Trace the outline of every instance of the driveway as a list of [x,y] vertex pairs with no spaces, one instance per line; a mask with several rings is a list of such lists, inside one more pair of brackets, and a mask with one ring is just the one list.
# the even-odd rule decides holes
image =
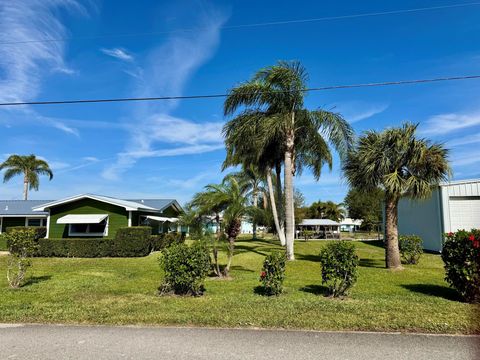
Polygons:
[[108,327],[42,325],[0,325],[0,358],[5,359],[181,359],[206,359],[210,360],[241,359],[353,359],[357,360],[394,359],[398,360],[429,359],[441,360],[446,359],[480,359],[480,337],[428,335],[405,335],[399,334],[284,331],[223,329],[182,328]]

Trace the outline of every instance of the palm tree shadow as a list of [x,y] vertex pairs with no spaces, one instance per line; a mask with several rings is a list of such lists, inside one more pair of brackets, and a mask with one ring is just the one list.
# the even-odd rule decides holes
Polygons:
[[50,275],[46,275],[42,276],[33,276],[29,277],[25,283],[24,282],[23,286],[27,286],[50,280],[53,277]]
[[249,269],[242,266],[236,265],[238,266],[231,266],[231,270],[237,271],[248,272],[256,272],[253,270]]
[[380,260],[368,259],[360,259],[359,261],[359,265],[360,267],[379,268],[385,268],[384,262]]
[[326,286],[315,284],[311,284],[313,285],[308,285],[299,289],[301,291],[309,293],[316,295],[320,295],[327,296],[328,294],[328,289]]
[[455,290],[451,288],[446,286],[427,284],[405,284],[400,286],[411,291],[419,293],[426,295],[431,296],[441,297],[447,300],[456,301],[462,301],[461,297]]
[[319,262],[320,257],[319,255],[307,254],[297,254],[296,257],[298,260],[302,260],[314,262]]

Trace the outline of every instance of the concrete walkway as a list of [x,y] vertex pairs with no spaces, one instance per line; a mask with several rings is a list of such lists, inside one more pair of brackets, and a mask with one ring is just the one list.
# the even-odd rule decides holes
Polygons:
[[376,360],[395,359],[444,360],[442,359],[469,360],[480,359],[480,337],[411,335],[374,333],[348,333],[257,330],[182,328],[107,327],[38,325],[0,325],[0,358],[5,359],[188,359],[228,360],[237,359],[329,359]]

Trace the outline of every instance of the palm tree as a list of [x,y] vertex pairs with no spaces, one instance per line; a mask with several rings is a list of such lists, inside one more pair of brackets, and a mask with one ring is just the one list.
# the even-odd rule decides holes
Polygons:
[[241,221],[244,216],[249,214],[250,209],[247,203],[248,199],[244,194],[239,183],[235,177],[227,175],[223,180],[221,184],[210,184],[204,187],[204,191],[196,194],[192,201],[193,206],[198,206],[199,212],[208,215],[214,212],[218,217],[221,212],[223,215],[223,223],[222,230],[227,237],[228,243],[228,259],[227,264],[223,272],[223,276],[228,276],[230,269],[234,252],[235,243],[236,239],[240,232],[241,228]]
[[370,131],[361,136],[355,149],[349,153],[343,167],[347,179],[350,185],[367,191],[378,188],[384,189],[386,248],[386,267],[390,269],[402,269],[398,243],[398,202],[403,197],[418,199],[430,196],[432,187],[441,181],[447,180],[451,172],[447,159],[448,151],[442,145],[414,136],[418,125],[406,123],[402,127],[388,129],[382,132]]
[[[254,209],[258,209],[258,202],[259,196],[264,190],[263,184],[264,178],[261,174],[259,170],[253,165],[243,166],[241,171],[230,174],[230,176],[235,177],[240,185],[241,189],[244,194],[252,199],[252,205]],[[252,217],[253,238],[255,239],[257,234],[257,225],[255,221],[255,216]]]
[[[252,116],[258,123],[257,131],[253,138],[243,138],[244,143],[252,141],[263,146],[255,153],[257,160],[262,155],[269,154],[265,151],[269,147],[275,147],[274,155],[283,154],[285,211],[287,256],[289,260],[294,260],[294,186],[293,179],[296,172],[300,172],[303,166],[311,167],[316,178],[320,176],[321,169],[325,163],[331,166],[331,156],[327,142],[330,142],[341,155],[348,150],[353,138],[353,131],[349,124],[338,114],[322,110],[311,111],[304,109],[304,99],[308,77],[305,68],[298,62],[290,62],[280,61],[276,65],[268,67],[257,72],[252,79],[233,88],[228,95],[224,105],[224,112],[226,116],[232,115],[240,108],[245,108],[244,112],[229,122],[240,123],[244,120],[253,120],[251,115],[260,113],[264,116]],[[240,130],[245,130],[246,123],[233,126],[226,124],[227,129],[236,128]],[[229,132],[239,140],[243,134]],[[226,138],[227,145],[230,140]],[[274,165],[279,165],[278,160]],[[227,131],[223,132],[228,136]]]
[[48,176],[50,181],[53,177],[53,174],[47,162],[37,158],[34,154],[26,156],[14,155],[9,156],[7,160],[0,164],[0,170],[6,169],[4,176],[4,183],[8,181],[15,176],[24,174],[24,181],[23,196],[24,200],[28,200],[28,190],[32,190],[38,191],[39,185],[39,175],[44,175]]

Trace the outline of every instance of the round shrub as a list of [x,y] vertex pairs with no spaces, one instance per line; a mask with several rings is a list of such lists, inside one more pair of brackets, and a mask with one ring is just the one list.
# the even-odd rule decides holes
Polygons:
[[353,243],[345,241],[330,242],[320,253],[320,259],[322,279],[322,283],[327,285],[328,289],[328,294],[333,297],[339,297],[348,295],[348,291],[355,283],[358,276],[358,267],[359,259],[355,252],[355,247]]
[[286,260],[286,256],[285,252],[276,251],[266,256],[264,261],[262,271],[260,275],[261,289],[262,294],[269,296],[277,296],[281,294],[283,290],[283,283],[285,276]]
[[405,235],[399,237],[399,247],[403,262],[407,264],[417,264],[420,258],[423,253],[423,244],[422,240],[419,236],[413,235]]
[[158,258],[165,274],[163,282],[159,289],[161,295],[173,293],[179,295],[187,295],[198,296],[203,294],[204,290],[204,281],[210,270],[210,261],[209,250],[205,243],[199,241],[190,246],[183,243],[175,243],[168,247],[162,250],[163,257]]
[[446,234],[442,251],[442,258],[444,262],[446,276],[446,280],[462,297],[467,302],[476,303],[480,303],[480,229],[474,229],[469,232],[462,230],[455,233],[450,233]]
[[5,235],[10,254],[8,258],[7,267],[7,279],[11,288],[18,288],[23,285],[27,270],[31,265],[30,259],[36,252],[38,247],[35,240],[36,233],[34,229],[22,227],[24,228],[10,230]]

